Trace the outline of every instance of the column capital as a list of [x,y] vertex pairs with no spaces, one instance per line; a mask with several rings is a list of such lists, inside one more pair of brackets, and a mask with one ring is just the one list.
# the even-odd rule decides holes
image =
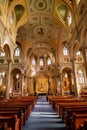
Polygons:
[[9,58],[7,60],[8,63],[13,63],[13,60]]

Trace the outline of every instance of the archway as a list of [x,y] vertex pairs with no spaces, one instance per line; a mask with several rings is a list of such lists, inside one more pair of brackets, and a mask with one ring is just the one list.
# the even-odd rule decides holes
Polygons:
[[0,52],[0,64],[3,64],[3,67],[0,68],[0,97],[6,97],[7,93],[9,96],[9,87],[10,87],[9,83],[8,79],[9,81],[8,76],[9,78],[9,62],[11,55],[11,53],[10,48],[8,44],[5,44],[3,47],[3,51]]
[[21,80],[22,82],[21,71],[17,68],[16,68],[12,70],[11,74],[12,80],[11,79],[11,84],[13,87],[12,86],[13,90],[12,91],[13,95],[21,95],[22,91],[22,84]]
[[71,69],[66,67],[66,68],[63,69],[62,74],[62,92],[63,96],[65,94],[71,94],[72,91],[71,86]]

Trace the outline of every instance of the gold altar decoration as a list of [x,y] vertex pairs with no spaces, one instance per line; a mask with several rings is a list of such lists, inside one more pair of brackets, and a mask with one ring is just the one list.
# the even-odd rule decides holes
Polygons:
[[38,78],[36,84],[36,93],[47,93],[48,91],[48,79],[46,77],[42,76],[41,76],[39,77]]

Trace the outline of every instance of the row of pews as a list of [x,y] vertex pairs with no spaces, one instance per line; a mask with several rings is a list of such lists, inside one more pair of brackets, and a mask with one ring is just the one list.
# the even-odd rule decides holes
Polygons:
[[50,105],[52,105],[53,109],[57,112],[60,117],[66,125],[67,130],[87,130],[87,98],[83,97],[77,97],[70,95],[66,96],[62,95],[64,96],[59,95],[61,96],[51,96],[53,95],[49,96],[51,95],[47,96],[47,99]]
[[24,124],[25,126],[26,121],[28,118],[28,117],[33,109],[35,104],[36,104],[37,100],[37,97],[35,96],[26,96],[22,97],[14,97],[7,100],[3,99],[0,99],[0,130],[23,130]]

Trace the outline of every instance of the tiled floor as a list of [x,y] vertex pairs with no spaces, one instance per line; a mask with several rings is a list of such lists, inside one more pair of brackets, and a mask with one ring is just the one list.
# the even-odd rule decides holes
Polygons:
[[43,97],[39,97],[38,100],[37,104],[35,106],[30,116],[26,122],[25,127],[24,125],[24,130],[66,130],[65,125],[59,117],[52,108],[46,100],[46,98],[44,95]]

